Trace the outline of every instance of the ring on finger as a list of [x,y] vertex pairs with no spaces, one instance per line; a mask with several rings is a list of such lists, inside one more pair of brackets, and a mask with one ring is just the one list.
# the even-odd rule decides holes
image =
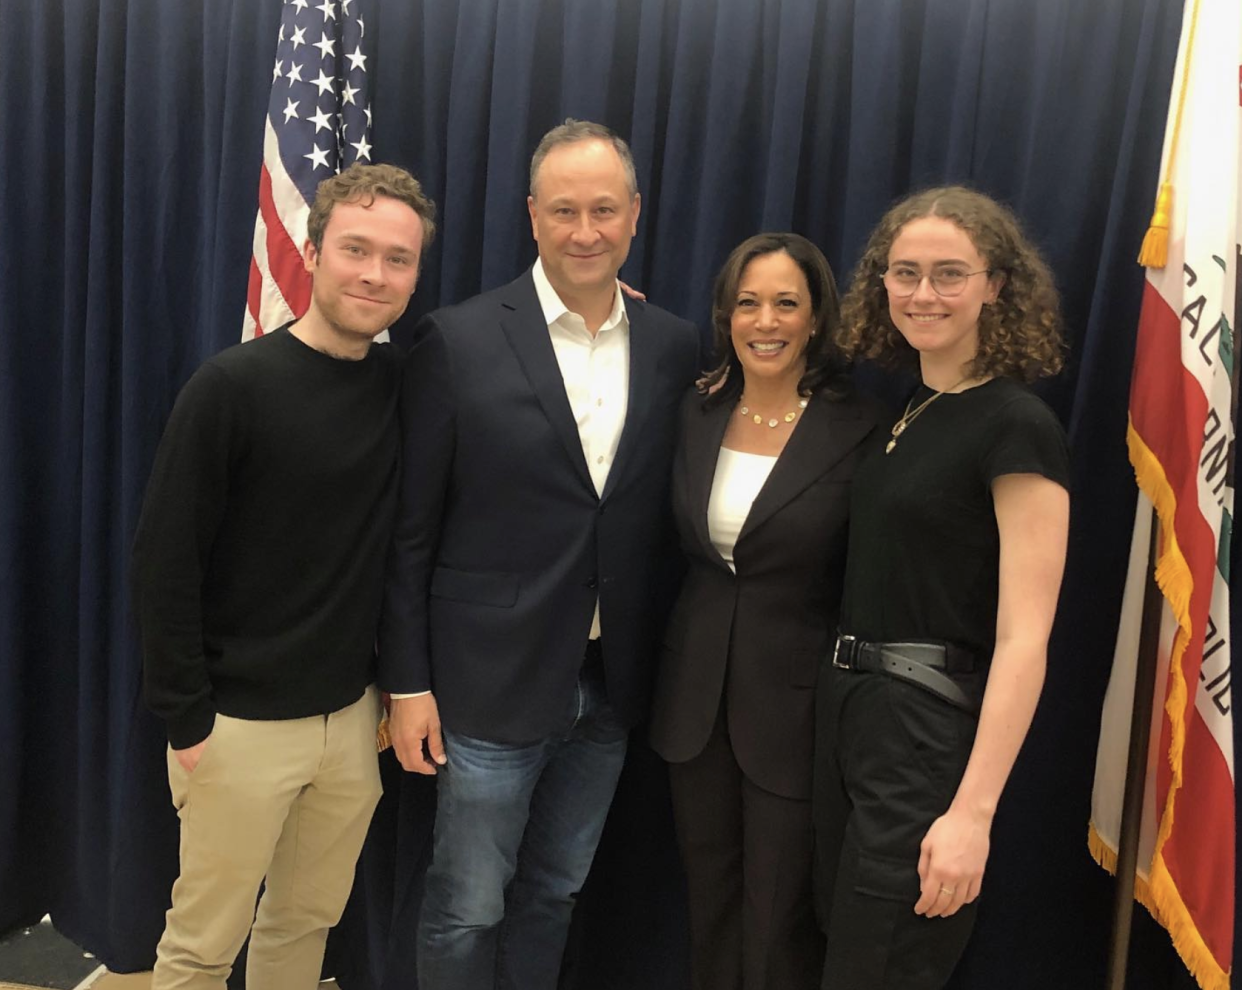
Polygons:
[[955,892],[955,888],[947,887],[941,884],[939,888],[939,893],[948,894],[951,898]]

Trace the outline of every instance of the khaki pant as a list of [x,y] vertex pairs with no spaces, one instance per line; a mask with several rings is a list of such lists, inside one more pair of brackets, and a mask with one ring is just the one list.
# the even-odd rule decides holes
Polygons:
[[[327,932],[339,919],[350,891],[356,862],[381,790],[375,744],[379,705],[376,689],[371,686],[359,701],[330,715],[279,721],[250,721],[219,715],[199,763],[191,775],[168,750],[170,789],[181,821],[180,869],[157,954],[152,990],[223,988],[247,933],[251,935],[247,969],[248,990],[311,990],[319,979]],[[267,885],[255,916],[255,901],[264,878]]]

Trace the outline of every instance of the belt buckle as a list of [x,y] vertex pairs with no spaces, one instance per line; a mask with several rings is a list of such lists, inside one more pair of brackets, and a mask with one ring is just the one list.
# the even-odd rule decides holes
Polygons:
[[853,669],[851,662],[841,662],[840,658],[842,642],[852,643],[856,641],[857,637],[849,634],[839,634],[834,645],[832,661],[832,667],[840,669]]

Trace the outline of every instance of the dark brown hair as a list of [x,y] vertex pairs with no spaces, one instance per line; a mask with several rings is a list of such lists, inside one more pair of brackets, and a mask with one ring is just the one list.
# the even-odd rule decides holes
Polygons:
[[996,376],[1017,378],[1027,381],[1059,372],[1063,364],[1062,322],[1058,296],[1050,270],[1009,209],[982,193],[960,186],[932,188],[898,202],[884,216],[871,235],[842,304],[839,344],[844,354],[853,359],[871,359],[890,367],[909,367],[917,362],[917,354],[892,323],[883,277],[893,242],[906,223],[929,216],[947,219],[965,232],[994,275],[1004,277],[996,302],[984,306],[978,320],[978,351],[969,370],[974,377]]
[[824,255],[813,243],[798,234],[779,232],[758,234],[745,240],[732,251],[718,274],[714,284],[712,317],[714,344],[720,362],[699,381],[699,388],[709,395],[706,401],[711,405],[740,395],[744,385],[744,370],[732,344],[732,317],[736,306],[738,287],[748,264],[757,257],[780,252],[786,253],[803,272],[810,293],[814,335],[808,340],[805,352],[806,368],[797,388],[805,396],[822,389],[837,397],[848,392],[846,364],[834,340],[839,318],[839,301],[834,276]]

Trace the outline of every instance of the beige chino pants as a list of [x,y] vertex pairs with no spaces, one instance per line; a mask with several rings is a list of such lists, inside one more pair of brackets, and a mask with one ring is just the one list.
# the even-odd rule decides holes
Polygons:
[[[319,979],[327,932],[339,919],[351,888],[356,862],[381,791],[375,742],[379,711],[378,693],[372,685],[358,702],[329,715],[281,721],[250,721],[219,715],[195,772],[187,773],[169,749],[168,764],[171,793],[181,822],[180,869],[157,954],[152,990],[222,990],[248,932],[251,936],[247,967],[247,990],[312,990]],[[256,896],[265,877],[267,885],[255,916]]]

